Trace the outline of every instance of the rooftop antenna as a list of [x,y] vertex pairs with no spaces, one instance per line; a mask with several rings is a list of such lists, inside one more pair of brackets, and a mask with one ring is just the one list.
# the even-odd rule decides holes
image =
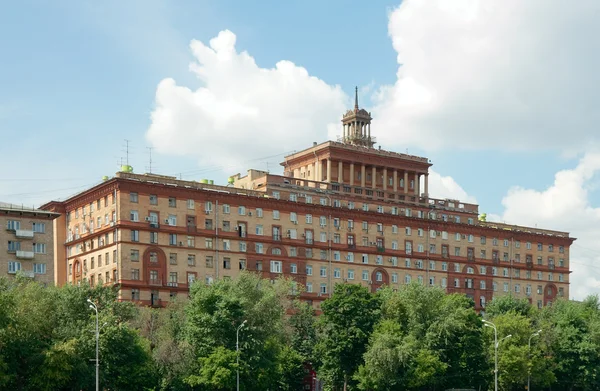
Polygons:
[[129,166],[129,146],[130,140],[126,139],[125,138],[126,147],[126,151],[125,149],[126,155],[126,165]]
[[147,148],[149,151],[149,163],[148,172],[151,173],[152,173],[152,151],[153,147],[147,147]]

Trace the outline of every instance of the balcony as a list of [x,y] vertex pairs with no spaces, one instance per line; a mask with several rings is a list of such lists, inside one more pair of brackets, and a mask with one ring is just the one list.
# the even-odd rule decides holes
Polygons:
[[178,287],[178,282],[168,282],[167,285],[169,287]]
[[34,253],[33,251],[29,251],[17,250],[16,253],[16,257],[20,259],[33,259],[34,257]]
[[149,285],[158,286],[162,286],[162,279],[156,278],[151,278],[149,281]]
[[281,235],[274,234],[272,238],[273,238],[274,241],[281,241],[282,237],[281,239]]
[[35,274],[33,270],[25,271],[21,270],[19,273],[23,276],[29,278],[34,278],[35,276]]
[[305,243],[308,244],[313,244],[313,239],[309,238],[307,238],[306,240],[305,238]]
[[527,261],[526,263],[526,267],[530,269],[534,268],[533,267],[533,262],[531,261]]
[[385,252],[385,247],[381,245],[378,245],[377,247],[377,251],[380,252]]
[[34,232],[31,230],[20,230],[20,229],[15,231],[15,234],[17,238],[29,239],[33,239],[34,235]]

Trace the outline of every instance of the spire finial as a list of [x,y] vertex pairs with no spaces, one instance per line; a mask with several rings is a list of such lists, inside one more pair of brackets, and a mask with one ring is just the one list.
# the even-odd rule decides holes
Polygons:
[[356,85],[355,90],[355,110],[358,110],[359,106],[358,105],[358,88]]

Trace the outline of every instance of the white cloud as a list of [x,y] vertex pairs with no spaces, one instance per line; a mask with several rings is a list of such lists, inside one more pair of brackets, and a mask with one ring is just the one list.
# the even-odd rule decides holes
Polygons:
[[600,112],[594,108],[600,97],[598,69],[600,65],[600,26],[597,22],[600,2],[593,0],[566,2],[554,0],[451,0],[406,0],[390,14],[389,31],[400,64],[395,85],[381,88],[375,98],[378,103],[373,109],[378,139],[386,145],[394,144],[395,139],[427,150],[450,147],[503,149],[566,148],[581,150],[586,143],[598,139],[596,126],[600,119]]
[[467,203],[477,203],[476,198],[467,194],[467,193],[451,176],[443,176],[433,170],[429,170],[429,193],[432,198],[442,198],[457,199]]
[[231,31],[222,31],[207,44],[193,40],[190,46],[197,62],[191,65],[190,69],[202,82],[203,86],[194,91],[184,86],[178,86],[173,79],[165,79],[159,83],[156,94],[156,107],[152,114],[152,123],[147,133],[147,137],[160,153],[195,156],[203,163],[240,167],[242,161],[289,151],[307,146],[311,141],[323,141],[327,134],[334,137],[336,126],[347,104],[347,97],[338,86],[331,86],[319,79],[310,75],[307,70],[288,61],[280,61],[271,69],[260,68],[248,52],[238,52],[235,47],[236,37]]
[[579,162],[576,168],[561,171],[557,173],[553,184],[543,191],[539,191],[517,187],[510,189],[502,202],[505,208],[501,216],[488,216],[488,220],[493,219],[523,225],[570,232],[577,239],[571,249],[570,256],[572,273],[571,277],[570,296],[581,299],[592,292],[597,292],[600,287],[600,243],[600,207],[596,207],[590,204],[590,194],[591,186],[595,187],[593,182],[594,176],[600,172],[600,153],[587,153]]

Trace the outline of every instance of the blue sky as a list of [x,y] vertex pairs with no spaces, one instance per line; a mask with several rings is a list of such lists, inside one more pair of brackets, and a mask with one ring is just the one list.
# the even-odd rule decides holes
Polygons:
[[[583,166],[582,157],[596,152],[595,109],[599,95],[588,87],[595,84],[598,61],[594,13],[598,5],[586,0],[573,7],[547,7],[544,2],[534,1],[525,6],[512,0],[490,13],[488,1],[454,1],[451,9],[437,1],[419,5],[413,0],[399,8],[400,1],[347,2],[343,1],[153,1],[20,1],[0,5],[0,115],[1,153],[5,162],[0,173],[0,201],[33,204],[65,197],[117,171],[117,164],[124,156],[124,139],[131,140],[130,164],[139,172],[147,170],[149,145],[154,147],[154,171],[194,179],[211,177],[222,183],[235,169],[276,167],[285,151],[304,149],[312,141],[323,141],[336,132],[327,127],[338,120],[351,97],[355,84],[361,88],[361,105],[375,112],[374,134],[383,140],[383,148],[428,156],[440,176],[448,176],[481,205],[481,210],[516,223],[548,225],[553,228],[579,230],[574,236],[592,237],[595,220],[582,225],[564,215],[521,213],[520,208],[501,205],[515,185],[524,189],[508,201],[524,197],[576,197],[568,191],[583,191],[585,199],[575,206],[584,214],[595,214],[598,201],[596,166],[575,190],[562,188],[554,181],[557,172]],[[241,157],[229,168],[211,148],[215,140],[201,133],[195,135],[199,152],[167,151],[160,141],[198,132],[185,124],[150,120],[157,107],[179,114],[187,112],[168,99],[157,105],[156,96],[172,97],[173,89],[158,87],[166,77],[190,92],[205,87],[218,102],[224,79],[241,85],[245,82],[236,75],[212,70],[205,81],[189,68],[193,62],[211,68],[189,49],[193,39],[208,47],[210,40],[226,29],[235,35],[235,53],[247,52],[260,70],[273,69],[280,60],[287,60],[326,84],[314,87],[329,106],[318,116],[310,105],[311,92],[298,89],[298,108],[276,108],[280,113],[309,118],[307,136],[285,145],[253,128],[252,139],[269,147],[256,152],[235,133],[224,133],[221,142]],[[415,110],[415,105],[395,105],[392,96],[411,100],[412,92],[425,90],[434,97],[426,111]],[[268,123],[271,132],[282,134],[295,122],[276,119]],[[270,115],[265,109],[284,99],[277,98],[262,105],[261,116]],[[260,84],[244,87],[247,95],[266,87]],[[440,186],[445,195],[457,194]],[[237,91],[227,84],[229,96]],[[294,97],[285,96],[285,102],[294,102]]]
[[[149,122],[157,83],[167,76],[193,87],[201,85],[187,70],[192,57],[187,46],[192,39],[207,41],[223,29],[234,31],[238,38],[237,47],[250,52],[260,67],[271,67],[279,60],[286,59],[306,68],[311,74],[332,84],[339,84],[347,94],[352,94],[353,87],[394,83],[397,68],[396,55],[388,36],[388,14],[399,5],[397,1],[375,1],[350,5],[343,1],[266,1],[259,4],[236,1],[183,1],[172,3],[157,1],[53,2],[25,0],[3,4],[0,16],[0,40],[4,59],[0,65],[0,130],[4,139],[0,151],[5,158],[26,156],[27,165],[16,164],[2,174],[0,198],[15,202],[41,202],[49,197],[65,197],[73,187],[92,183],[103,175],[116,171],[118,161],[124,156],[124,139],[132,140],[130,160],[138,171],[148,167],[148,144],[144,138]],[[508,187],[519,184],[541,189],[550,181],[558,168],[570,164],[553,153],[503,153],[438,151],[428,154],[439,173],[452,176],[489,211],[499,213],[498,205]],[[164,173],[195,172],[199,165],[193,158],[165,156],[154,153],[154,169]],[[495,181],[482,186],[481,178],[489,174],[487,167],[503,167]],[[361,104],[369,108],[369,94],[361,97]],[[220,172],[206,172],[206,176],[225,177]],[[410,153],[427,154],[419,148],[409,148]],[[278,162],[276,158],[269,161],[270,168]],[[484,159],[485,165],[471,163]]]

